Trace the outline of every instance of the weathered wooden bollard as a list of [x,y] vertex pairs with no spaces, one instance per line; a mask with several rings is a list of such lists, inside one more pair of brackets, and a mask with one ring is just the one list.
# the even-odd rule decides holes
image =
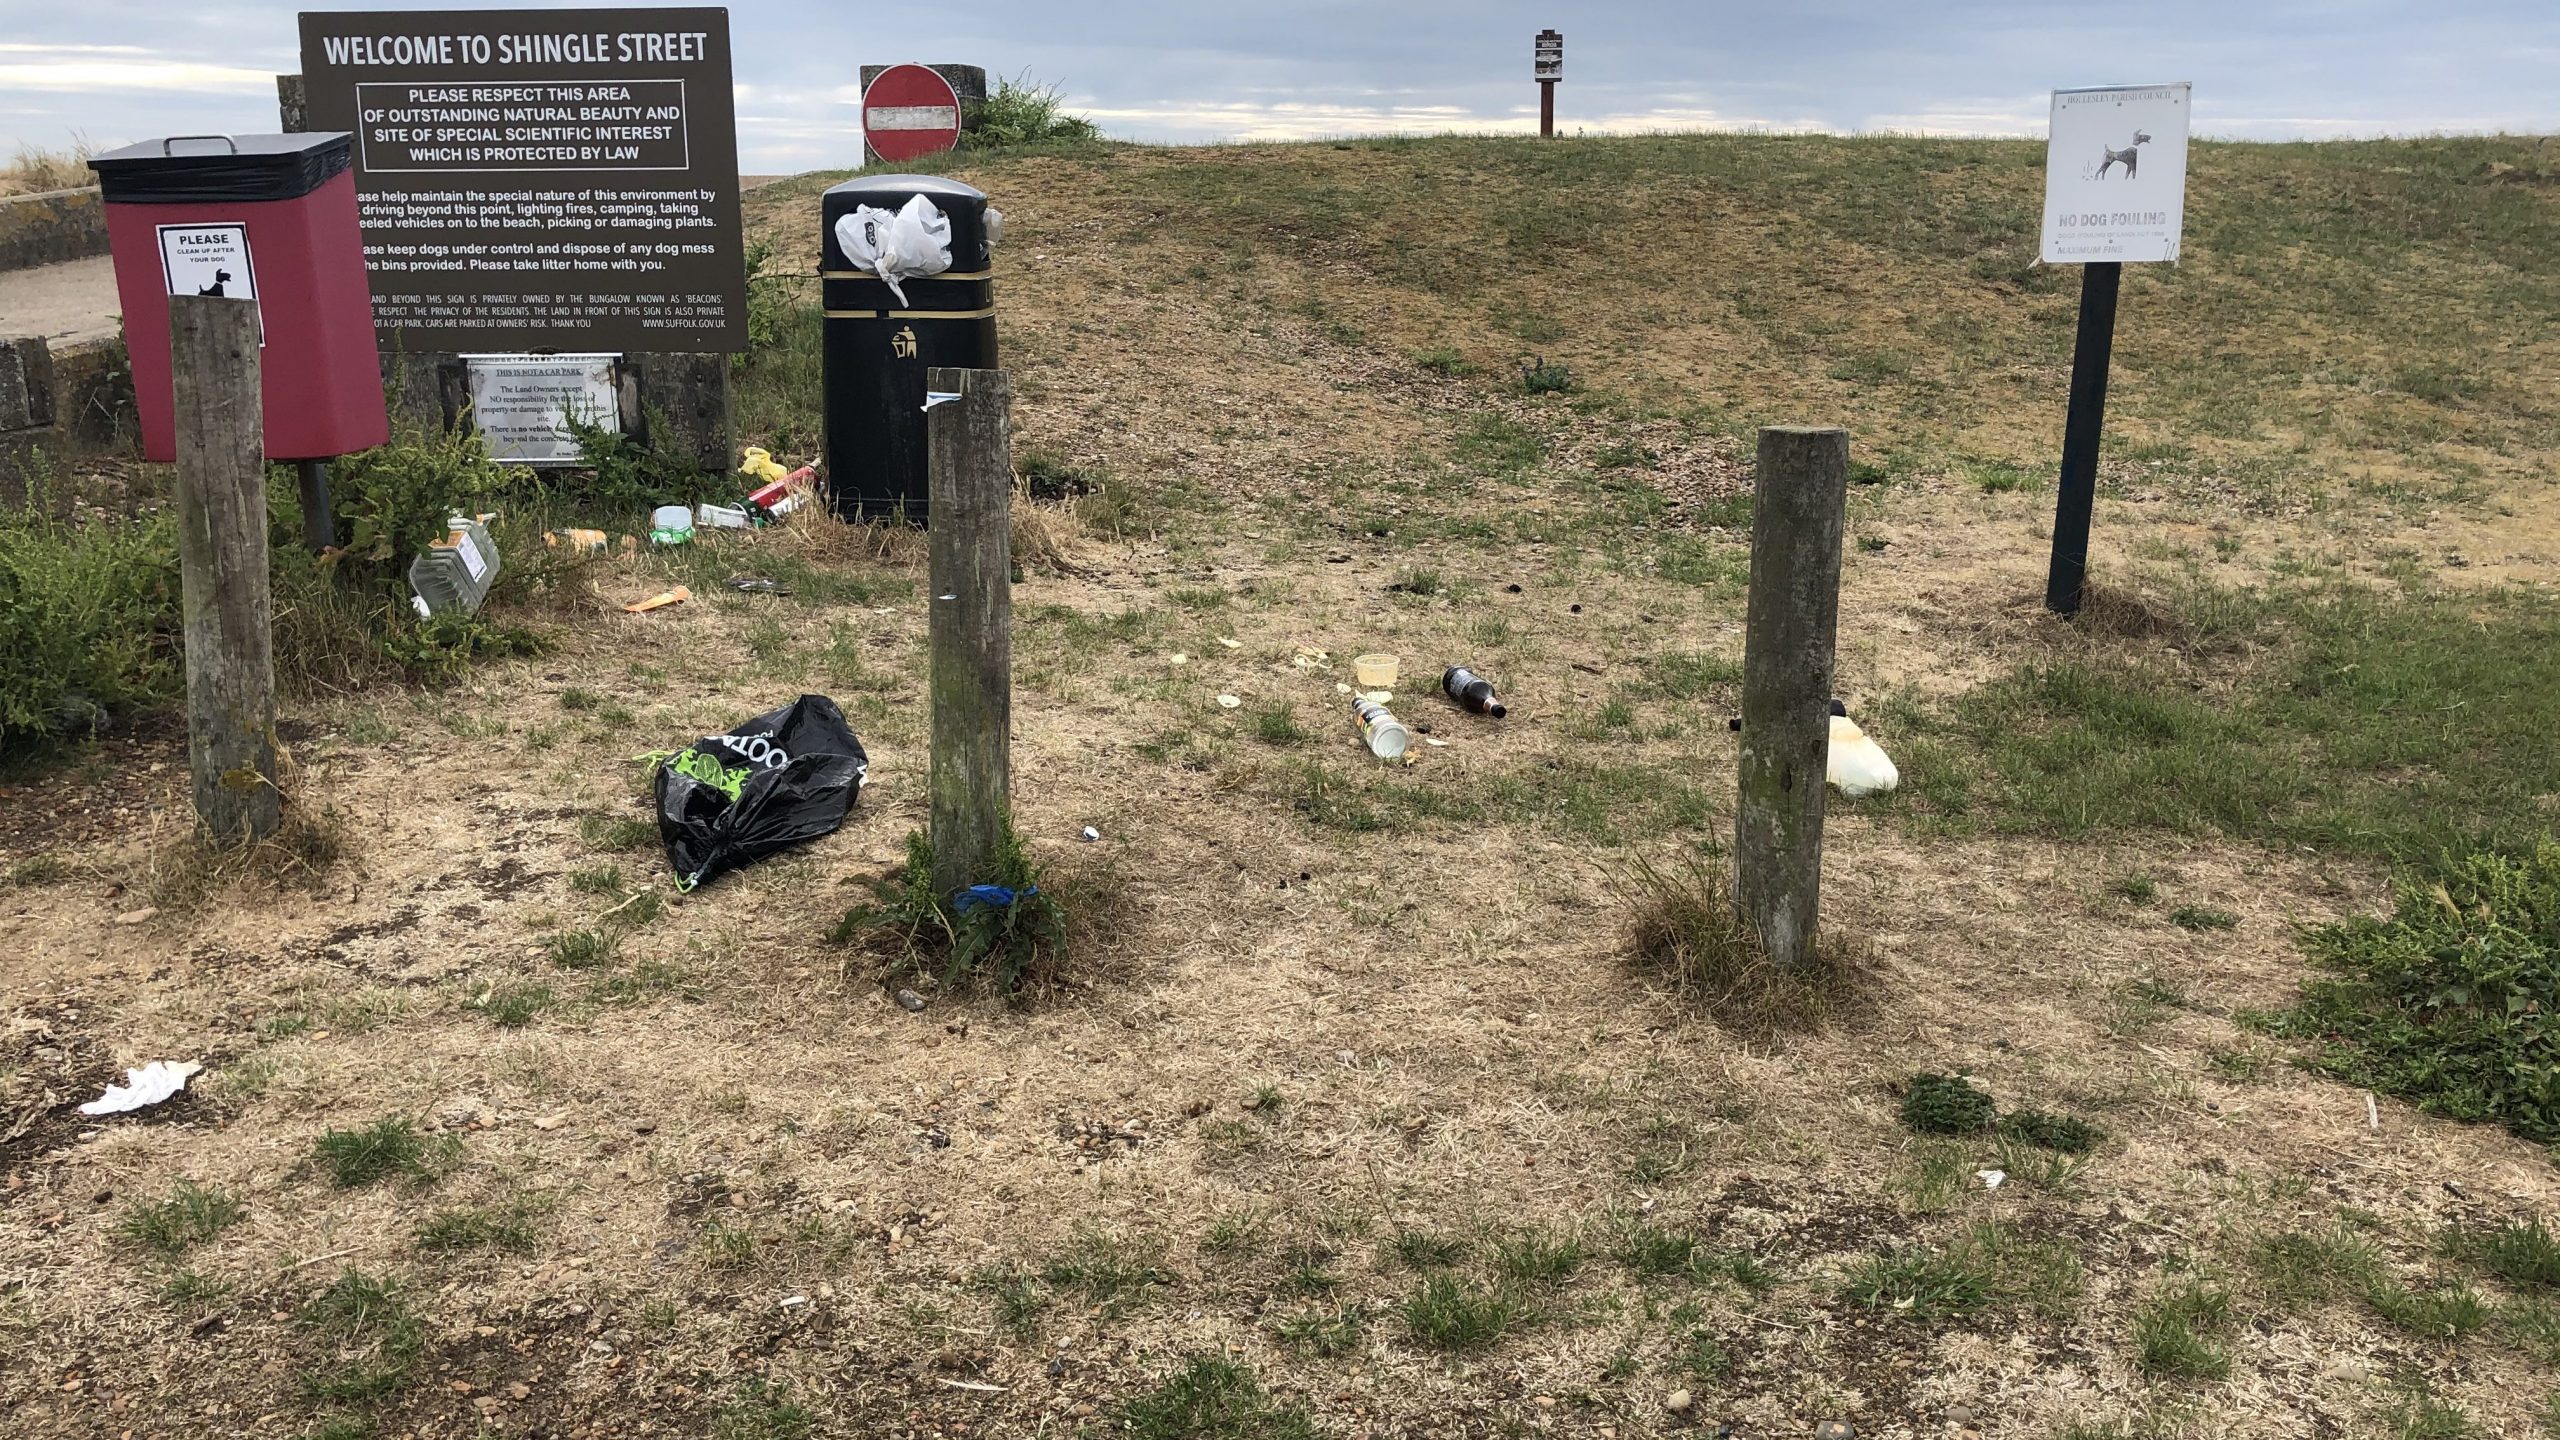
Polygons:
[[1009,822],[1010,660],[1010,509],[1012,494],[1009,433],[1010,379],[1003,371],[938,367],[927,370],[928,388],[959,397],[933,404],[928,413],[928,466],[931,705],[929,837],[933,854],[933,884],[940,895],[994,880],[994,858]]
[[1764,427],[1759,434],[1742,696],[1735,895],[1773,964],[1792,969],[1814,957],[1818,923],[1822,836],[1848,449],[1847,431],[1838,428]]
[[252,299],[175,295],[169,299],[174,399],[176,484],[190,760],[195,810],[207,831],[220,840],[259,839],[274,833],[282,820],[276,744],[258,305]]

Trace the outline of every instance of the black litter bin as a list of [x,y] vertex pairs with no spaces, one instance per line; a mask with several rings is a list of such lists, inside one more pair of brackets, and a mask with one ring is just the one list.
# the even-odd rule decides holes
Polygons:
[[[834,186],[823,195],[821,260],[827,467],[833,513],[849,522],[898,518],[928,524],[926,396],[927,367],[997,368],[997,344],[984,193],[952,180],[922,174],[866,177]],[[903,299],[870,271],[856,269],[836,241],[836,220],[864,205],[894,214],[921,194],[950,220],[951,269],[937,276],[902,278]]]

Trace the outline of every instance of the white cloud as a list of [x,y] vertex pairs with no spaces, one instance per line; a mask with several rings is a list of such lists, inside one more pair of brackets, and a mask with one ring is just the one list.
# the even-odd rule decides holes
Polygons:
[[[274,93],[275,79],[272,71],[174,60],[77,58],[109,47],[92,47],[88,50],[55,50],[58,57],[38,62],[0,62],[0,90],[13,88],[70,92],[171,91],[202,93]],[[45,47],[7,46],[11,54],[45,53]]]

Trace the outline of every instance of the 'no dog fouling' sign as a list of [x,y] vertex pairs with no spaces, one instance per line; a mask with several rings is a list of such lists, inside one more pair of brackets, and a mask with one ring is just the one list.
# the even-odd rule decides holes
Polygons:
[[2060,90],[2053,92],[2041,258],[2048,263],[2177,261],[2179,255],[2192,85],[2181,83]]

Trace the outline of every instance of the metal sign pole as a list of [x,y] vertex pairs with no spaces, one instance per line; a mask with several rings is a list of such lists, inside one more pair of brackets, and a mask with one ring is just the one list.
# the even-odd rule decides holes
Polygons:
[[2076,615],[2082,604],[2095,484],[2122,266],[2121,262],[2105,261],[2084,264],[2046,601],[2049,609],[2064,616]]

